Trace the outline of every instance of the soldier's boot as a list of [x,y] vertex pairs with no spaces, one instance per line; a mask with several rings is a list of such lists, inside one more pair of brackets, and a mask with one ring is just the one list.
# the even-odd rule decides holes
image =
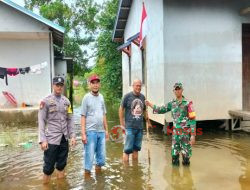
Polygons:
[[190,164],[190,159],[187,157],[183,156],[183,159],[182,164],[185,166],[189,166]]
[[177,166],[179,166],[179,155],[175,156],[172,156],[172,165]]

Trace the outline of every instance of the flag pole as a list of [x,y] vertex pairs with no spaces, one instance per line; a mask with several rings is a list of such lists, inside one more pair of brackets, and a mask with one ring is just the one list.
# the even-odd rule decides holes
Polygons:
[[[147,30],[147,14],[144,2],[143,0],[142,5],[142,11],[140,27],[140,32],[139,37],[140,47],[142,55],[142,60],[143,58],[145,72],[144,73],[145,92],[145,97],[147,100],[148,96],[147,89],[148,91],[147,84],[147,63],[146,58],[144,58],[143,50],[144,51],[147,49],[143,47],[147,46],[145,44],[145,40],[144,40],[146,36]],[[150,163],[150,158],[149,141],[149,128],[148,123],[146,120],[146,131],[147,141],[148,153],[149,165]],[[147,119],[148,121],[148,110],[146,106]]]
[[[144,2],[143,0],[142,7],[141,25],[140,30],[140,46],[143,51],[141,52],[146,51],[146,48],[143,48],[146,46],[145,41],[146,33],[145,28],[147,31],[147,14]],[[146,100],[148,99],[148,95],[147,80],[147,61],[146,57],[144,57],[145,54],[141,55],[143,56],[144,62],[144,67],[145,71],[144,74],[145,90],[145,94]],[[150,139],[149,138],[149,128],[148,123],[146,120],[146,127],[147,143],[148,155],[149,165],[151,162],[150,152],[149,143]],[[149,119],[148,114],[148,110],[146,106],[147,119],[148,121]],[[144,32],[143,30],[144,28]]]
[[[149,139],[150,141],[149,136],[149,128],[148,123],[146,120],[146,125],[147,141],[148,155],[149,165],[151,162],[150,152],[149,143]],[[148,90],[147,85],[147,63],[144,58],[145,68],[145,77],[144,75],[145,79],[145,92],[146,100],[148,99],[148,95],[147,90]],[[147,107],[146,106],[147,120],[149,120],[149,116]]]

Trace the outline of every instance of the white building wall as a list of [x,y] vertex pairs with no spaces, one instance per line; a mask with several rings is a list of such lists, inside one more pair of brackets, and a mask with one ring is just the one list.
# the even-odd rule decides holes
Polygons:
[[[49,62],[50,64],[49,49],[49,45],[48,40],[0,40],[0,67],[15,68],[26,67],[41,63],[47,61],[48,65],[42,72],[42,74],[38,75],[33,74],[29,74],[13,76],[8,76],[8,87],[5,83],[6,80],[0,79],[0,91],[7,91],[12,93],[16,98],[19,104],[23,102],[34,105],[38,105],[41,99],[46,96],[51,92],[50,71]],[[2,92],[0,92],[0,96],[2,96]]]
[[[160,103],[164,102],[164,64],[163,35],[163,1],[161,0],[154,1],[150,0],[144,0],[149,20],[148,21],[149,28],[146,41],[147,45],[146,50],[146,61],[148,70],[147,71],[147,93],[145,93],[145,84],[142,89],[142,94],[147,95],[147,99],[155,103]],[[142,0],[136,0],[138,1],[133,1],[126,26],[124,37],[125,41],[126,40],[133,35],[139,32],[140,28],[140,23],[142,8]],[[138,46],[132,44],[131,66],[132,76],[132,81],[137,78],[142,79],[142,70],[141,55],[141,51]],[[124,52],[122,57],[123,65],[123,94],[124,94],[132,90],[132,87],[129,87],[128,83],[129,81],[128,57]],[[149,110],[150,118],[157,121],[157,122],[164,123],[164,115],[153,115],[151,110]]]
[[122,75],[123,91],[123,95],[127,93],[131,90],[131,87],[129,85],[129,60],[128,56],[124,53],[122,53]]
[[51,93],[51,79],[50,75],[52,67],[50,65],[53,60],[53,46],[50,47],[49,38],[50,32],[47,26],[24,14],[19,12],[14,9],[7,6],[0,2],[0,67],[13,68],[20,68],[30,66],[44,62],[48,62],[48,66],[44,69],[40,75],[34,75],[30,74],[13,76],[8,76],[8,87],[5,83],[6,80],[0,79],[0,106],[6,103],[6,101],[2,94],[2,91],[7,91],[12,93],[15,97],[19,105],[23,102],[33,105],[38,105],[41,99]]
[[[54,51],[54,45],[52,33],[50,33],[50,38],[49,42],[50,48],[50,68],[51,74],[50,72],[51,82],[53,79],[55,75],[55,66]],[[52,82],[51,83],[51,92],[53,91],[52,86]]]
[[64,95],[67,96],[67,81],[66,83],[67,79],[67,61],[65,60],[56,60],[55,63],[55,68],[54,66],[55,72],[55,76],[60,76],[64,78],[65,80]]
[[37,21],[35,21],[35,19],[28,16],[23,13],[16,11],[15,9],[8,6],[0,2],[0,32],[48,32],[48,27],[45,25]]
[[55,61],[55,76],[61,76],[65,78],[67,74],[67,64],[66,60],[59,60]]
[[[242,109],[242,29],[242,20],[250,22],[249,18],[240,16],[239,12],[244,6],[242,1],[226,0],[212,0],[208,1],[186,0],[164,0],[164,39],[165,61],[165,99],[170,100],[174,97],[172,89],[173,85],[176,81],[182,82],[184,86],[184,95],[189,99],[193,99],[196,110],[198,120],[224,119],[229,118],[228,110],[235,109]],[[170,120],[169,116],[166,120]]]

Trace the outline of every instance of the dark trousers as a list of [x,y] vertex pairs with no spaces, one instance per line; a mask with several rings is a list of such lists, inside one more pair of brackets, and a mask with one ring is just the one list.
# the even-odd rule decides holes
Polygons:
[[65,167],[67,163],[68,152],[69,148],[68,142],[63,135],[62,139],[59,145],[48,144],[48,149],[44,151],[44,163],[43,170],[44,174],[49,175],[51,175],[56,167],[57,170],[62,171]]

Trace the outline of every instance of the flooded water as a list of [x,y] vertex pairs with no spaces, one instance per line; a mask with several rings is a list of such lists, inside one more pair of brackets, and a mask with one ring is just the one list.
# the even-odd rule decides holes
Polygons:
[[[42,177],[43,153],[37,144],[37,126],[31,127],[20,126],[16,127],[0,127],[0,190],[11,189],[25,190],[28,189],[56,189],[60,190],[67,189],[72,189],[76,190],[81,189],[131,189],[135,190],[146,189],[171,189],[178,190],[199,189],[203,190],[210,189],[245,190],[250,189],[250,134],[241,132],[233,133],[223,131],[209,130],[204,130],[202,135],[197,137],[196,145],[193,148],[193,154],[190,167],[172,167],[171,162],[171,137],[163,134],[158,126],[150,131],[149,142],[144,137],[142,150],[139,154],[139,159],[138,163],[132,162],[128,165],[123,165],[121,160],[123,145],[111,142],[107,142],[107,163],[101,174],[95,175],[94,170],[90,179],[84,179],[83,174],[83,146],[79,137],[77,146],[70,151],[68,163],[66,170],[67,175],[66,179],[58,180],[53,174],[51,183],[46,186],[42,185]],[[113,126],[117,124],[116,114],[109,119],[109,126]],[[79,120],[79,110],[75,109],[75,115]],[[80,126],[77,129],[77,136],[80,137]]]

